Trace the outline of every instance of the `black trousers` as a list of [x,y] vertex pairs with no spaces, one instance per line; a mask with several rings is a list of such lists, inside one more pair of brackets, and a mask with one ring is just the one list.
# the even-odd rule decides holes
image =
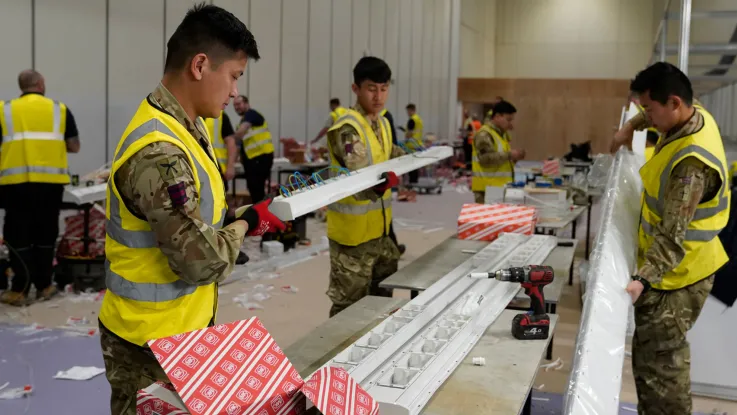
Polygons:
[[251,159],[243,157],[243,165],[247,182],[247,187],[252,199],[252,203],[257,203],[265,199],[266,193],[265,186],[266,182],[270,177],[274,157],[272,153],[257,156]]
[[469,139],[465,138],[463,144],[463,148],[466,167],[466,169],[471,169],[472,165],[472,144],[467,140]]
[[32,283],[39,292],[52,284],[53,264],[56,242],[59,232],[59,219],[64,189],[63,185],[44,183],[25,183],[0,186],[0,196],[4,199],[5,215],[3,231],[6,243],[10,248],[10,263],[14,273],[11,291],[28,293]]

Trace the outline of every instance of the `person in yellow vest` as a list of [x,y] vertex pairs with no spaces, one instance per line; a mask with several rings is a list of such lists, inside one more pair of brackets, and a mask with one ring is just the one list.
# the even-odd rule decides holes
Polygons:
[[10,249],[10,264],[14,274],[11,289],[2,293],[0,302],[17,306],[27,304],[31,283],[36,287],[36,299],[50,299],[58,290],[52,282],[54,253],[59,230],[58,223],[65,184],[70,183],[66,153],[77,153],[81,148],[74,116],[64,103],[45,97],[45,81],[41,74],[33,70],[25,70],[18,75],[18,82],[22,95],[18,98],[0,102],[0,196],[5,206],[4,232],[5,243]]
[[325,123],[324,127],[320,130],[318,134],[311,142],[311,144],[315,144],[324,136],[330,128],[337,120],[339,118],[347,112],[346,108],[342,107],[339,98],[332,98],[329,103],[330,113],[328,118]]
[[491,105],[491,109],[487,112],[486,117],[487,119],[491,119],[493,115],[493,107],[497,105],[499,103],[503,101],[505,101],[503,97],[499,96],[496,96],[489,104]]
[[650,160],[654,154],[655,148],[659,139],[659,133],[651,131],[652,130],[648,129],[646,134],[646,138],[645,157],[646,162]]
[[205,120],[205,124],[212,143],[219,167],[224,179],[226,190],[228,190],[228,182],[235,177],[235,163],[238,158],[238,147],[235,141],[233,128],[228,115],[222,110],[220,114],[217,118],[209,118]]
[[491,186],[502,187],[514,181],[514,163],[524,158],[525,151],[511,148],[511,137],[510,132],[513,128],[516,109],[512,104],[506,101],[501,101],[494,106],[492,117],[486,119],[484,123],[474,137],[472,153],[472,189],[476,203],[484,203],[486,187]]
[[[388,235],[392,218],[391,199],[391,187],[398,185],[398,177],[392,172],[387,172],[384,181],[375,187],[345,198],[329,206],[327,216],[327,231],[330,248],[330,280],[327,294],[333,304],[330,310],[331,317],[367,295],[391,296],[391,291],[379,287],[379,283],[397,270],[400,254],[396,245]],[[346,168],[353,171],[403,155],[404,151],[392,144],[389,122],[380,115],[388,94],[391,70],[383,60],[375,57],[362,57],[353,69],[354,82],[351,88],[357,97],[357,103],[328,130],[328,142],[332,166]]]
[[[406,125],[405,134],[405,144],[409,149],[413,149],[424,146],[423,139],[424,127],[422,118],[417,113],[415,104],[409,103],[406,107],[407,114],[409,118]],[[411,183],[417,183],[419,176],[419,169],[408,173],[409,181]]]
[[637,271],[626,288],[635,306],[635,332],[632,345],[632,363],[638,398],[638,413],[690,414],[692,410],[690,370],[690,350],[686,335],[697,319],[714,283],[714,274],[729,260],[718,235],[728,222],[731,196],[727,161],[718,126],[711,114],[702,107],[693,104],[693,92],[690,79],[677,68],[669,63],[659,62],[640,72],[631,83],[630,89],[638,94],[650,125],[662,134],[652,157],[640,170],[644,188],[640,221]]
[[243,94],[234,99],[234,108],[241,117],[241,121],[234,134],[235,140],[242,140],[241,151],[241,158],[252,203],[256,203],[266,198],[266,182],[270,178],[274,155],[274,148],[271,134],[268,128],[268,124],[263,115],[251,107],[248,98]]
[[111,414],[136,414],[136,392],[156,381],[169,382],[147,343],[151,340],[205,328],[214,324],[218,306],[218,284],[230,274],[245,236],[285,229],[285,225],[268,210],[269,200],[239,210],[238,220],[222,228],[226,207],[223,182],[202,118],[216,118],[237,93],[237,80],[244,72],[248,58],[259,59],[258,45],[243,23],[224,9],[212,5],[198,4],[188,11],[168,42],[163,79],[155,90],[142,101],[115,149],[106,200],[106,291],[99,313],[100,340],[107,378],[111,387]]

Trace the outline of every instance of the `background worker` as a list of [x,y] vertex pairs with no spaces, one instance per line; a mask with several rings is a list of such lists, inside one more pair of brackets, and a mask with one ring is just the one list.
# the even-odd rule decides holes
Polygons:
[[320,131],[316,137],[311,141],[311,144],[315,144],[326,134],[329,129],[337,120],[339,118],[346,113],[346,109],[342,107],[339,98],[332,98],[329,103],[330,109],[330,113],[328,118],[324,126]]
[[492,109],[493,115],[485,120],[484,124],[475,135],[473,143],[472,178],[472,188],[476,203],[484,204],[486,186],[504,187],[508,183],[514,182],[514,163],[524,158],[525,151],[511,148],[511,137],[510,132],[513,128],[516,109],[512,104],[506,101],[501,101]]
[[493,115],[493,108],[499,103],[503,101],[505,101],[503,97],[499,96],[496,96],[493,101],[490,102],[491,108],[487,113],[485,117],[486,118],[490,119]]
[[460,135],[462,140],[463,146],[464,156],[464,160],[466,168],[470,168],[471,164],[472,156],[472,144],[473,136],[475,132],[474,130],[473,119],[469,113],[468,109],[464,109],[463,116],[463,123],[460,129]]
[[235,163],[238,158],[238,147],[235,140],[233,127],[227,114],[222,110],[218,118],[206,118],[205,125],[210,137],[217,161],[224,179],[226,191],[228,190],[228,182],[235,177]]
[[216,6],[200,4],[189,10],[169,40],[163,78],[154,91],[142,101],[116,148],[107,195],[106,256],[109,262],[106,272],[107,289],[99,314],[101,343],[107,378],[111,386],[111,414],[136,414],[136,392],[156,381],[169,381],[148,346],[147,341],[207,327],[215,323],[219,285],[231,272],[244,237],[284,229],[285,225],[268,211],[269,200],[250,206],[230,225],[221,227],[226,203],[221,175],[203,123],[199,118],[217,117],[237,93],[237,79],[243,74],[248,58],[259,59],[256,42],[243,23],[230,13]]
[[241,121],[234,134],[235,140],[242,140],[242,151],[241,156],[248,187],[252,203],[258,203],[266,197],[266,182],[270,179],[274,156],[274,148],[271,135],[265,118],[257,111],[251,108],[247,96],[241,95],[234,99],[234,108],[241,117]]
[[[638,396],[638,413],[643,414],[690,414],[692,410],[690,370],[690,350],[686,335],[697,319],[714,283],[714,274],[729,260],[718,235],[728,222],[731,191],[727,174],[728,167],[719,129],[712,116],[704,108],[693,106],[693,91],[688,77],[671,64],[659,62],[638,73],[629,89],[638,94],[650,125],[663,134],[652,157],[640,170],[644,191],[639,230],[638,271],[626,288],[635,306],[635,331],[632,347],[633,372]],[[632,143],[620,142],[615,146]]]
[[58,291],[52,281],[55,246],[59,231],[58,225],[65,183],[70,183],[68,168],[67,153],[77,153],[81,148],[74,116],[65,104],[45,97],[45,81],[41,74],[33,70],[25,70],[18,75],[19,87],[22,93],[20,97],[0,103],[0,198],[4,199],[5,210],[4,231],[5,244],[9,246],[10,263],[14,273],[11,289],[2,293],[0,302],[17,306],[24,305],[27,301],[32,282],[36,289],[36,298],[47,300]]
[[[392,218],[391,201],[391,187],[398,185],[398,177],[392,172],[388,172],[385,180],[377,186],[329,205],[327,219],[330,250],[330,280],[327,294],[333,304],[330,311],[331,317],[367,295],[391,296],[391,290],[379,288],[379,283],[397,270],[400,254],[395,243],[387,236]],[[328,131],[328,142],[331,158],[331,165],[356,170],[403,155],[404,151],[392,144],[388,120],[379,115],[383,109],[388,94],[391,70],[383,60],[375,57],[362,57],[353,69],[354,82],[352,88],[357,98],[357,104]]]
[[[407,122],[405,134],[406,141],[406,145],[409,149],[413,149],[424,146],[423,139],[423,120],[417,113],[415,104],[409,103],[406,107],[407,114],[409,118]],[[414,170],[408,174],[410,183],[418,183],[419,170]]]

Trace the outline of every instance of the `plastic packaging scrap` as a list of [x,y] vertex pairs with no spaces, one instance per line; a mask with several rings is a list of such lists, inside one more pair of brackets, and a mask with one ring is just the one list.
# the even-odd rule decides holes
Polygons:
[[79,380],[88,380],[93,378],[105,372],[105,369],[92,366],[88,367],[75,366],[65,371],[58,371],[54,378],[56,379]]
[[33,335],[40,332],[45,331],[49,331],[50,329],[37,323],[33,323],[28,326],[26,326],[16,329],[17,334],[26,336]]
[[32,394],[33,389],[31,385],[26,385],[22,388],[18,388],[4,389],[8,384],[7,382],[0,390],[0,399],[8,400],[11,399],[17,399],[25,397]]
[[472,364],[476,366],[485,366],[486,364],[485,358],[483,357],[473,357],[472,360]]
[[587,175],[588,186],[590,187],[602,189],[606,186],[609,173],[614,160],[613,156],[609,154],[599,154],[594,156],[594,161]]
[[87,325],[89,324],[89,320],[85,317],[69,317],[66,322],[66,325],[71,326],[76,326]]
[[89,288],[84,292],[78,293],[79,294],[74,293],[73,288],[71,284],[67,284],[64,288],[64,294],[63,298],[67,299],[73,303],[90,302],[94,302],[101,301],[105,294],[106,290],[102,290],[98,292],[96,292]]
[[233,301],[241,307],[247,308],[249,310],[260,310],[264,308],[260,303],[271,298],[270,292],[274,289],[273,285],[256,284],[253,288],[251,292],[243,293],[238,295],[233,298]]
[[556,359],[556,360],[550,363],[546,364],[540,366],[540,368],[544,368],[547,373],[550,370],[559,370],[564,367],[563,366],[564,364],[560,357]]
[[282,286],[281,289],[283,292],[290,293],[296,293],[300,290],[296,287],[291,285],[284,285],[286,286]]
[[41,343],[55,340],[59,338],[59,336],[44,336],[40,337],[34,337],[30,339],[17,342],[20,344],[24,344]]

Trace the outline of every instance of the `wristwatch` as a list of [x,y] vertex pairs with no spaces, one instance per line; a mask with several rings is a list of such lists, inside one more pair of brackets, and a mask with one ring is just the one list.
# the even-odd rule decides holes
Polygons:
[[644,288],[642,292],[643,293],[645,293],[651,289],[651,284],[645,279],[638,275],[635,275],[630,278],[634,281],[638,281],[642,284]]

